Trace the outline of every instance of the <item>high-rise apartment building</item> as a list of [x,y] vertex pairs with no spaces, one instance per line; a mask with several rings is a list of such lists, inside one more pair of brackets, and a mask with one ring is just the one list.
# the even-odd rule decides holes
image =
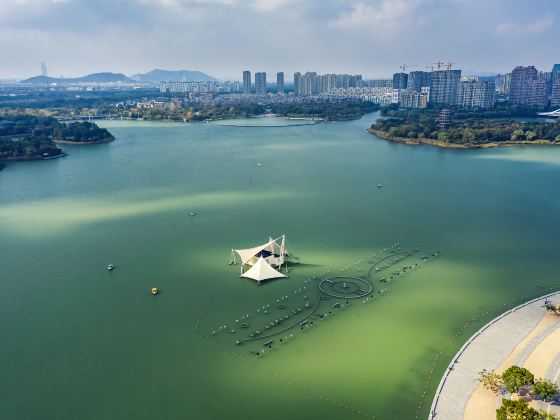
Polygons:
[[294,94],[305,96],[327,93],[331,93],[333,90],[338,89],[363,88],[365,85],[361,75],[337,74],[326,74],[320,75],[314,72],[307,72],[303,75],[298,72],[294,74]]
[[551,80],[552,86],[558,80],[560,80],[560,64],[554,64],[554,65],[551,72]]
[[560,77],[555,80],[555,81],[552,88],[551,102],[551,106],[556,107],[560,107]]
[[371,88],[391,88],[393,87],[393,83],[392,79],[375,79],[373,80],[368,80],[367,82],[367,86]]
[[461,77],[461,70],[453,70],[449,69],[447,70],[439,70],[431,72],[430,79],[430,102],[435,104],[450,105],[455,105],[457,100],[457,94],[459,86],[459,82]]
[[407,89],[408,79],[408,74],[403,72],[399,72],[401,73],[394,73],[393,76],[393,89]]
[[499,93],[506,94],[509,92],[510,88],[511,77],[511,73],[506,73],[508,74],[501,74],[497,76],[496,83],[496,89]]
[[538,71],[534,66],[529,66],[525,67],[521,66],[517,66],[511,73],[511,78],[509,90],[508,92],[509,96],[509,100],[514,103],[523,104],[526,102],[527,92],[527,87],[528,83],[532,81],[537,79]]
[[241,83],[237,81],[233,82],[203,81],[162,81],[160,84],[160,93],[186,93],[184,94],[192,93],[237,93],[242,92],[242,87]]
[[465,77],[460,80],[457,97],[457,105],[466,108],[493,108],[495,101],[495,83],[492,81],[482,81],[473,77]]
[[255,93],[258,95],[262,95],[266,94],[267,90],[266,77],[266,73],[264,72],[259,72],[255,73]]
[[302,76],[300,72],[296,72],[295,74],[294,72],[294,94],[297,95],[301,95],[301,78]]
[[513,103],[534,106],[546,106],[548,102],[547,87],[546,77],[540,76],[538,70],[533,66],[517,66],[512,72],[509,93],[509,100]]
[[246,94],[250,94],[252,90],[251,83],[251,72],[249,71],[243,71],[243,93]]
[[301,81],[300,90],[302,95],[308,96],[318,94],[317,73],[313,72],[307,72],[302,76]]
[[421,92],[423,87],[429,87],[430,85],[431,76],[429,72],[421,71],[411,71],[408,75],[407,89],[412,91]]
[[285,92],[284,85],[284,73],[282,72],[278,72],[277,75],[276,88],[276,92],[279,93],[283,93]]
[[545,107],[548,105],[548,84],[546,80],[539,79],[537,80],[529,81],[527,84],[523,103],[530,106]]

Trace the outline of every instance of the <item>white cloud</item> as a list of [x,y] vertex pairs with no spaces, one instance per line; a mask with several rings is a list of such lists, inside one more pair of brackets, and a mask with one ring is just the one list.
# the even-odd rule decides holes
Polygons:
[[266,12],[273,11],[290,3],[291,3],[291,0],[253,0],[252,2],[254,6],[257,10],[264,11]]
[[391,27],[402,21],[416,11],[417,7],[426,1],[424,0],[382,0],[378,6],[369,5],[364,2],[353,5],[351,11],[342,14],[335,20],[331,21],[331,25],[344,28],[351,28],[355,29],[366,28],[370,28],[374,25],[384,27]]
[[541,18],[525,23],[502,23],[496,27],[496,33],[501,36],[505,36],[519,34],[524,35],[539,34],[547,32],[554,27],[556,22],[555,15],[550,13]]
[[[10,58],[0,61],[0,77],[28,77],[38,74],[42,60],[47,63],[52,74],[70,76],[99,71],[115,71],[131,74],[156,68],[180,68],[201,70],[220,78],[239,78],[243,69],[273,73],[280,70],[288,74],[299,71],[362,73],[366,77],[389,77],[403,62],[421,65],[440,59],[450,59],[470,69],[484,71],[508,71],[519,64],[530,63],[547,70],[552,65],[560,34],[560,0],[550,0],[364,0],[0,0],[0,56]],[[503,42],[508,36],[515,37],[515,42]],[[90,57],[104,57],[98,61]]]
[[[169,7],[178,7],[187,8],[192,5],[205,6],[203,5],[214,6],[229,6],[248,7],[258,11],[270,12],[289,3],[293,0],[136,0],[143,5],[149,5],[158,4]],[[54,1],[69,1],[67,0],[51,0]]]

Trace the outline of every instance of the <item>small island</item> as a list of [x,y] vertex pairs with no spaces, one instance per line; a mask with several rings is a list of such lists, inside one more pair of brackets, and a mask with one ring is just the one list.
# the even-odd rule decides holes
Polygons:
[[443,148],[469,149],[476,148],[486,148],[513,145],[560,145],[560,120],[552,123],[520,121],[509,119],[498,119],[486,116],[483,111],[477,119],[476,113],[459,114],[455,115],[450,110],[451,118],[442,123],[441,110],[425,110],[394,113],[392,117],[376,121],[368,130],[372,134],[382,139],[413,145],[426,144]]
[[0,161],[19,160],[33,160],[50,159],[68,155],[65,151],[56,146],[57,143],[66,144],[98,144],[113,141],[114,137],[106,129],[102,128],[91,122],[78,122],[62,123],[51,117],[12,114],[0,116]]

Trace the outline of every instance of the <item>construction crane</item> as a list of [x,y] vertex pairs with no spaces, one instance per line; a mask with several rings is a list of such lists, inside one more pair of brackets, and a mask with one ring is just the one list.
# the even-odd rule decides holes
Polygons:
[[404,64],[399,67],[402,71],[404,73],[405,73],[407,68],[408,68],[418,67],[418,65],[410,65]]
[[446,65],[447,70],[451,70],[451,68],[457,63],[455,63],[451,61],[449,61]]
[[437,67],[437,70],[441,70],[441,69],[444,64],[442,61],[438,61],[434,63],[428,63],[428,66],[430,66],[426,68],[431,68],[432,70],[432,72],[434,68]]

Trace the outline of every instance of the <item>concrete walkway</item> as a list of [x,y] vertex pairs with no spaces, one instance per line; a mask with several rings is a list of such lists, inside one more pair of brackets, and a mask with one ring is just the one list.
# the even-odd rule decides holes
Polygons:
[[462,419],[465,408],[471,395],[479,385],[478,374],[484,369],[490,370],[498,368],[512,352],[517,345],[533,330],[546,313],[543,305],[546,297],[557,303],[559,291],[528,302],[508,311],[491,321],[483,327],[468,340],[454,357],[439,385],[434,398],[428,419],[447,420],[457,420]]

